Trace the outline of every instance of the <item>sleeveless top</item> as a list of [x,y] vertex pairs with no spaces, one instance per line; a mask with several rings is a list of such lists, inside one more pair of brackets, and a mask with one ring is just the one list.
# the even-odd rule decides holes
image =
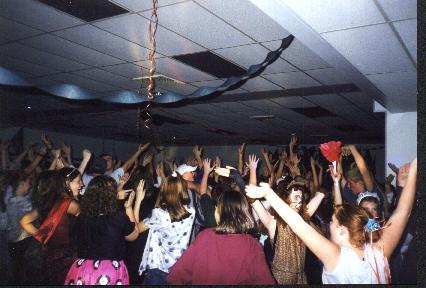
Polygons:
[[354,250],[345,246],[341,246],[340,256],[336,268],[331,272],[327,272],[323,270],[322,278],[323,284],[390,284],[390,278],[389,267],[387,259],[379,249],[373,247],[369,244],[366,243],[364,251],[364,258],[360,259]]
[[297,236],[288,225],[284,225],[277,221],[277,227],[276,234],[277,232],[276,242],[274,243],[275,251],[271,267],[272,272],[278,284],[307,284],[306,276],[304,271],[306,248],[305,244]]

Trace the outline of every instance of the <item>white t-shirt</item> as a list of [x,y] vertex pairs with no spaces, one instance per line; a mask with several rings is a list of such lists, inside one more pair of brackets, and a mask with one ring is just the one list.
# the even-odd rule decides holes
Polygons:
[[192,226],[195,218],[195,209],[186,205],[185,208],[191,215],[183,220],[175,222],[171,222],[170,216],[168,212],[161,208],[154,208],[152,212],[152,216],[143,220],[144,224],[149,227],[149,232],[145,248],[139,268],[139,274],[146,270],[156,268],[169,274],[169,269],[173,266],[187,248],[189,243]]
[[[113,171],[107,172],[106,171],[104,175],[107,175],[113,178],[114,178],[118,185],[121,176],[124,174],[124,171],[121,167]],[[94,177],[93,175],[90,175],[86,173],[85,172],[82,176],[82,180],[84,184],[83,190],[82,188],[79,194],[84,195],[86,189],[89,183]]]
[[371,245],[367,244],[364,251],[364,258],[360,259],[354,250],[348,247],[342,246],[337,266],[335,268],[333,272],[327,272],[323,269],[322,278],[323,284],[390,284],[386,282],[386,271],[389,267],[386,259],[380,250],[372,247]]

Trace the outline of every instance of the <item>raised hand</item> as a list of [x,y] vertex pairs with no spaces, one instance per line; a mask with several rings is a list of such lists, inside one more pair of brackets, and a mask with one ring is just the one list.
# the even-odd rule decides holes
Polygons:
[[51,142],[45,133],[42,133],[41,138],[41,140],[50,150],[52,146],[52,144]]
[[83,159],[87,160],[90,159],[92,154],[91,151],[87,149],[83,149],[82,151],[82,155]]
[[391,184],[392,182],[395,178],[396,177],[392,174],[389,174],[385,179],[385,184]]
[[53,156],[55,159],[59,159],[61,157],[61,153],[60,149],[53,149],[55,150],[51,150],[51,152]]
[[193,151],[193,153],[195,156],[200,158],[202,153],[202,149],[199,145],[195,145],[192,151]]
[[330,174],[332,178],[334,183],[339,183],[339,182],[341,179],[341,174],[334,170],[334,169],[333,165],[329,165],[329,168]]
[[410,163],[407,163],[405,164],[399,168],[399,171],[397,176],[397,180],[398,186],[403,187],[405,187],[407,181],[409,169],[410,169]]
[[128,208],[132,208],[133,203],[135,199],[135,193],[136,192],[132,191],[129,196],[128,200],[124,203],[124,207],[127,209]]
[[40,156],[45,156],[47,152],[47,150],[46,146],[41,146],[43,147],[40,147],[38,154]]
[[125,173],[121,176],[119,178],[119,183],[120,185],[124,185],[129,179],[130,178],[130,174],[127,172]]
[[213,166],[211,166],[211,160],[208,158],[207,158],[203,160],[203,169],[204,173],[207,173],[207,175],[211,173],[214,169],[215,168],[213,164]]
[[258,165],[259,159],[255,154],[251,154],[250,153],[249,158],[248,164],[246,161],[246,166],[249,167],[250,170],[255,171],[256,171]]
[[261,154],[265,156],[266,157],[267,157],[269,153],[268,150],[267,151],[265,147],[261,147],[260,150]]
[[219,156],[216,156],[214,164],[215,167],[221,167],[221,160]]
[[145,181],[142,179],[141,181],[140,179],[138,186],[137,185],[136,197],[136,201],[139,202],[143,201],[144,197],[145,197],[146,191],[144,188]]
[[243,154],[244,154],[246,147],[246,143],[243,143],[238,149],[238,151],[240,155]]
[[292,147],[293,147],[297,144],[298,140],[298,138],[296,134],[291,134],[289,146]]
[[149,142],[145,144],[140,144],[138,148],[139,151],[144,151],[149,147],[151,143]]
[[352,154],[351,150],[350,145],[345,145],[341,147],[341,155],[345,157],[350,156]]
[[268,183],[262,182],[259,185],[261,186],[250,185],[246,185],[245,188],[246,195],[251,198],[256,198],[254,199],[262,198],[266,197],[268,193],[271,189]]

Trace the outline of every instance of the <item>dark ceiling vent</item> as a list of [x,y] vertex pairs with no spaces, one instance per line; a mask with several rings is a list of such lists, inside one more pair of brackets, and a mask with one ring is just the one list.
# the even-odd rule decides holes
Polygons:
[[289,108],[292,110],[298,113],[310,118],[327,117],[333,117],[338,116],[333,113],[321,107],[317,106],[315,107],[293,108]]
[[232,76],[240,76],[247,72],[246,70],[240,67],[209,51],[200,52],[191,54],[179,55],[171,57],[185,64],[196,68],[202,71],[215,76],[219,78],[228,78]]
[[118,15],[128,13],[129,11],[107,0],[38,0],[38,1],[71,15],[83,20],[89,22],[101,19],[107,18]]

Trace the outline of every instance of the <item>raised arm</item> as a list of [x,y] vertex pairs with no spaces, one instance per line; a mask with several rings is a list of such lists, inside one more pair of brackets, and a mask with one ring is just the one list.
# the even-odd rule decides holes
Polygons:
[[253,185],[257,185],[257,167],[259,160],[255,154],[250,154],[249,157],[249,162],[245,164],[248,168],[249,166],[249,184]]
[[211,167],[211,160],[208,158],[207,158],[203,160],[203,175],[200,186],[200,190],[199,191],[200,195],[206,194],[206,193],[210,196],[211,196],[211,192],[209,188],[208,190],[208,182],[209,174],[213,171],[215,167]]
[[73,165],[71,153],[72,152],[71,147],[71,145],[63,143],[62,144],[61,149],[64,153],[66,156],[66,160],[68,163],[68,165]]
[[417,157],[410,164],[406,164],[399,169],[398,178],[398,184],[403,187],[399,201],[393,213],[388,221],[389,225],[386,229],[383,229],[381,238],[384,248],[384,255],[389,258],[400,240],[402,234],[408,221],[415,198],[416,189],[417,163]]
[[137,151],[123,164],[121,168],[126,172],[137,160],[140,155],[149,147],[150,143],[147,143],[143,145],[141,144],[139,145]]
[[82,154],[82,160],[79,166],[78,171],[79,171],[81,175],[83,175],[88,163],[89,162],[92,155],[92,153],[87,149],[83,149]]
[[246,143],[243,143],[238,149],[238,166],[237,168],[240,174],[243,175],[244,157],[246,147]]
[[290,207],[271,189],[267,183],[260,183],[261,187],[252,185],[246,186],[246,191],[248,196],[254,198],[266,198],[273,208],[288,225],[292,230],[305,244],[323,263],[326,271],[332,271],[336,267],[340,252],[340,247],[327,239],[323,236],[307,223],[303,219],[297,212]]
[[357,166],[362,176],[364,182],[368,191],[373,191],[374,185],[373,179],[364,159],[355,146],[356,145],[347,145],[350,150],[353,156]]
[[193,153],[195,158],[196,159],[198,168],[202,168],[203,166],[203,162],[201,157],[202,153],[202,149],[199,145],[195,145],[193,149]]
[[27,174],[31,174],[37,167],[45,155],[46,155],[47,151],[46,147],[42,146],[39,151],[37,155],[34,159],[24,170],[25,173]]
[[271,163],[269,158],[269,154],[268,150],[267,150],[263,147],[262,146],[260,151],[263,156],[264,157],[266,166],[269,172],[269,176],[272,175],[273,171],[273,168],[272,163]]
[[331,177],[333,181],[333,191],[334,205],[338,205],[342,204],[341,188],[340,186],[341,174],[338,172],[334,171],[334,169],[333,165],[330,165],[329,168]]
[[310,161],[311,168],[312,174],[314,187],[314,191],[318,191],[320,186],[319,185],[318,176],[316,170],[316,165],[315,161],[311,156]]
[[313,215],[320,205],[325,196],[325,194],[321,192],[317,191],[307,205],[307,213],[310,217]]

